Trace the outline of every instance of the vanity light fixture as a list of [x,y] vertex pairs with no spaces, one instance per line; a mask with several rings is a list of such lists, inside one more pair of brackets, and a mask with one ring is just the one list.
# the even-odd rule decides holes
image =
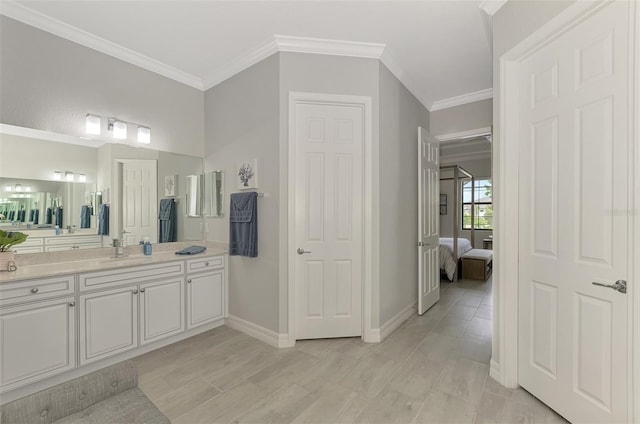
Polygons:
[[84,182],[82,183],[86,182],[87,178],[85,174],[77,174],[78,178],[79,183],[80,182]]
[[9,185],[5,186],[5,191],[7,192],[11,192],[13,191],[13,187]]
[[96,115],[90,114],[86,114],[86,134],[99,135],[101,134],[101,117]]
[[117,139],[127,139],[127,123],[123,121],[112,119],[109,124],[109,128],[112,132],[113,137]]
[[144,144],[150,144],[151,129],[148,127],[142,126],[138,126],[138,142]]
[[75,175],[71,172],[65,172],[65,177],[66,181],[71,182],[73,182],[75,177]]
[[54,171],[54,180],[58,180],[59,181],[61,180],[64,173],[60,171]]
[[14,188],[15,188],[15,192],[22,192],[23,188],[21,184],[16,184]]

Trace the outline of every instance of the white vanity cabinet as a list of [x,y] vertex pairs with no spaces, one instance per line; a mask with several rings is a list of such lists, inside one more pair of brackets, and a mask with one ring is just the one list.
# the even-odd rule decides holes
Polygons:
[[15,306],[1,307],[0,312],[0,344],[2,348],[2,358],[0,362],[0,392],[5,392],[73,369],[76,365],[75,297],[65,297],[54,300],[44,300]]
[[202,271],[197,273],[191,273],[187,275],[187,328],[192,328],[212,322],[225,317],[225,280],[224,257],[219,257],[207,258],[187,261],[187,270],[191,270]]
[[224,255],[199,257],[194,260],[165,255],[155,257],[152,263],[124,266],[128,259],[115,260],[99,270],[28,280],[4,281],[0,285],[0,393],[11,396],[26,389],[41,390],[66,377],[64,373],[84,366],[95,369],[105,363],[124,360],[216,327],[224,323],[227,307],[226,259]]
[[44,246],[45,252],[50,252],[81,249],[96,248],[102,247],[102,236],[98,235],[80,235],[72,236],[66,235],[64,236],[48,237],[44,238]]
[[121,288],[83,295],[79,296],[80,330],[79,340],[80,344],[80,364],[84,365],[93,362],[136,348],[138,344],[138,298],[139,290],[137,286],[127,286]]
[[139,294],[140,326],[140,344],[143,345],[177,334],[185,330],[185,324],[184,277],[177,277],[165,281],[145,283],[140,285]]

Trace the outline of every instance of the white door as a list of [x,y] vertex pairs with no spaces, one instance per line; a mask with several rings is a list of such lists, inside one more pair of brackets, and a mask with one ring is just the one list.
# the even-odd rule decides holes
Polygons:
[[520,157],[519,332],[519,384],[572,422],[627,423],[629,377],[628,312],[629,296],[619,291],[592,284],[613,284],[618,280],[628,280],[630,266],[628,254],[630,235],[627,212],[630,202],[628,157],[630,140],[628,132],[628,20],[630,3],[618,2],[605,7],[523,61],[520,70]]
[[124,239],[127,246],[138,244],[143,237],[149,237],[152,243],[157,243],[158,221],[157,180],[157,164],[155,160],[127,160],[122,163],[121,173],[122,191],[122,229],[126,231]]
[[210,273],[191,276],[187,279],[187,328],[191,328],[210,323],[218,319],[223,318],[224,314],[223,300],[224,298],[224,270],[220,270]]
[[362,107],[355,105],[296,103],[294,139],[290,141],[295,144],[295,245],[291,246],[295,268],[295,339],[324,338],[358,336],[362,334],[362,312],[363,222],[363,177],[364,111]]
[[93,362],[136,348],[138,344],[137,330],[138,326],[138,289],[136,285],[128,287],[80,296],[80,359],[81,365]]
[[39,302],[21,306],[3,308],[0,314],[0,344],[2,348],[2,357],[0,363],[0,384],[3,392],[68,371],[75,367],[76,359],[75,307],[74,297],[70,298]]
[[139,293],[140,305],[140,327],[141,331],[140,344],[142,345],[171,336],[181,332],[185,329],[184,308],[184,277],[176,277],[176,278],[160,282],[156,282],[141,284]]
[[439,261],[439,142],[423,128],[419,126],[418,145],[418,262],[419,267],[418,274],[418,313],[422,315],[439,300],[440,294]]

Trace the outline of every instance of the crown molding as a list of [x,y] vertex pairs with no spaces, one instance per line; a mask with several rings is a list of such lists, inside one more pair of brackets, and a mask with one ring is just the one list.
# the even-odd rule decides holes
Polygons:
[[440,100],[435,101],[431,104],[430,111],[434,112],[439,110],[461,105],[492,98],[493,96],[493,88],[482,90],[462,95]]
[[392,73],[418,100],[429,112],[493,97],[492,89],[484,90],[459,96],[432,102],[418,87],[418,86],[396,62],[384,44],[278,35],[224,65],[211,75],[200,78],[137,52],[50,17],[27,7],[14,0],[2,0],[0,14],[81,45],[184,84],[202,91],[209,89],[277,52],[288,52],[344,56],[377,59],[381,61]]
[[227,79],[252,66],[279,51],[276,41],[272,39],[263,43],[256,48],[247,52],[244,54],[237,57],[220,68],[210,76],[203,78],[203,90],[207,90],[219,84]]
[[279,51],[286,52],[304,53],[369,58],[380,59],[386,46],[386,44],[359,42],[313,38],[277,35],[273,35]]
[[483,0],[478,7],[482,10],[488,15],[492,16],[509,0]]
[[203,87],[201,79],[197,77],[127,48],[70,25],[29,8],[13,0],[3,0],[0,14],[45,31],[92,49],[116,58],[184,84],[202,91]]

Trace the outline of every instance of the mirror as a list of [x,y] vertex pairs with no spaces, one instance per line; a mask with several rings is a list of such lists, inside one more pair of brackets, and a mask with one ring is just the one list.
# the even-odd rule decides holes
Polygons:
[[216,170],[205,173],[204,194],[204,215],[207,217],[223,217],[223,202],[224,194],[223,190],[224,184],[224,171]]
[[186,217],[202,217],[202,188],[201,175],[189,175],[185,177],[186,183]]
[[[119,237],[119,228],[127,214],[123,212],[116,162],[120,160],[148,160],[157,162],[157,184],[156,199],[158,203],[164,198],[174,198],[177,210],[177,241],[203,240],[202,219],[193,219],[194,214],[187,217],[188,192],[182,189],[190,175],[201,175],[203,171],[203,158],[95,140],[91,140],[6,125],[0,125],[0,214],[9,210],[24,210],[26,215],[24,222],[14,222],[13,229],[21,231],[35,230],[40,226],[46,226],[47,208],[63,208],[63,236],[68,235],[67,226],[75,226],[73,233],[98,234],[98,208],[103,203],[110,206],[109,221],[109,233],[103,237],[102,246],[109,246],[111,239]],[[15,185],[30,186],[30,196],[18,197]],[[173,192],[166,191],[165,180],[171,176],[175,179],[176,188]],[[32,209],[38,209],[38,224],[29,216]],[[73,173],[76,178],[68,182],[64,172]],[[10,220],[1,220],[0,227],[11,224]],[[59,180],[55,180],[55,170],[63,176]],[[83,205],[89,209],[89,220],[83,210]],[[158,225],[152,224],[149,231],[157,231]],[[37,236],[31,233],[31,237],[46,236],[42,230]],[[195,190],[202,190],[202,183]],[[55,214],[51,221],[55,226]],[[4,190],[11,185],[11,191]],[[80,228],[88,224],[88,228]]]

